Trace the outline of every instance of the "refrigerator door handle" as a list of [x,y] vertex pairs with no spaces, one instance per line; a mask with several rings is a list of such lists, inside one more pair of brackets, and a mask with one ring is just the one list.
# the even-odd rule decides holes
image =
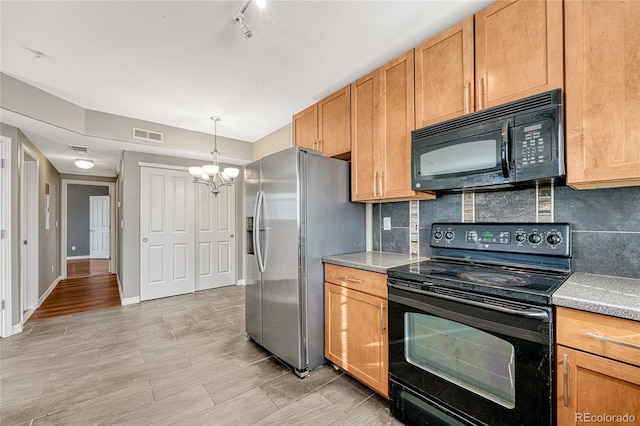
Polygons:
[[262,213],[264,192],[259,190],[254,213],[254,231],[253,235],[254,241],[254,248],[259,271],[263,273],[265,269],[263,257],[262,256],[263,252],[261,244],[262,220]]

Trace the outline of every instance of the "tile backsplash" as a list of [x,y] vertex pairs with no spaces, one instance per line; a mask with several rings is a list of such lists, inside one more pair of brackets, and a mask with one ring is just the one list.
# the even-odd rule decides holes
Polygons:
[[[476,222],[567,222],[571,224],[573,248],[572,269],[577,272],[640,278],[640,187],[588,190],[577,191],[565,186],[551,188],[531,188],[515,190],[441,195],[435,200],[419,201],[419,251],[422,256],[431,256],[431,250],[428,241],[431,224],[435,222],[459,222],[472,219]],[[411,218],[410,202],[373,204],[373,250],[410,254]],[[391,230],[383,230],[383,217],[391,217]]]

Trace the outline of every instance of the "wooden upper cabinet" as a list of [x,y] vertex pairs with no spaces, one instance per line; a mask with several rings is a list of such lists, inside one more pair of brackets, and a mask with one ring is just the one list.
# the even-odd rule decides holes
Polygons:
[[[499,0],[475,14],[475,50],[476,108],[483,109],[550,90],[563,87],[563,2],[558,0]],[[570,0],[567,4],[575,2]]]
[[474,57],[474,21],[472,16],[463,21],[417,47],[415,51],[415,103],[416,129],[466,114],[475,110]]
[[566,1],[565,7],[566,115],[567,183],[577,189],[640,185],[640,53],[640,3],[636,0],[622,1]]
[[313,149],[317,149],[318,134],[317,115],[317,103],[311,106],[293,116],[293,123],[294,145]]
[[428,199],[435,197],[432,193],[415,192],[411,188],[411,132],[415,127],[414,96],[414,51],[411,50],[358,80],[352,86],[352,201],[391,201],[423,198]]
[[301,146],[317,150],[327,157],[348,157],[351,150],[350,85],[336,92],[317,103],[294,115],[293,120],[294,146]]
[[380,70],[379,68],[351,84],[351,129],[352,133],[351,174],[351,193],[352,201],[367,201],[377,198],[377,180],[379,157],[379,111],[380,89]]
[[350,92],[350,84],[348,86],[329,96],[318,103],[318,134],[321,150],[324,156],[331,157],[347,154],[351,151],[351,130],[350,125],[351,121],[350,114],[351,105]]

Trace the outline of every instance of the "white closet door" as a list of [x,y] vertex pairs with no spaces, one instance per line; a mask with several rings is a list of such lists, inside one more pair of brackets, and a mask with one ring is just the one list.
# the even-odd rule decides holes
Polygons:
[[110,245],[109,237],[110,233],[109,202],[109,196],[90,196],[90,258],[94,258],[109,259]]
[[140,269],[140,299],[146,300],[188,293],[195,290],[195,272],[194,251],[195,239],[193,205],[194,207],[193,183],[187,171],[145,167],[141,167],[140,194]]
[[197,185],[197,198],[198,211],[197,220],[197,248],[196,252],[197,284],[197,290],[209,289],[236,284],[236,249],[234,232],[235,228],[235,186],[223,187],[217,197],[212,194],[209,188],[202,185]]

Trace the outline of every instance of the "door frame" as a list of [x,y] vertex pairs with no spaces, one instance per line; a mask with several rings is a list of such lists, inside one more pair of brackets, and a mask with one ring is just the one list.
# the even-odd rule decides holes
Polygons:
[[115,182],[110,182],[87,180],[61,179],[62,186],[61,203],[61,263],[60,268],[61,274],[61,279],[67,278],[67,220],[68,185],[78,185],[105,186],[109,188],[109,204],[110,216],[109,220],[110,228],[109,236],[110,240],[109,254],[110,258],[109,267],[109,273],[115,274],[117,269],[116,258],[117,260],[116,251],[117,243],[116,226],[114,226],[114,222],[116,215],[116,206],[114,201],[116,188]]
[[4,231],[0,243],[0,290],[0,295],[1,299],[4,303],[4,309],[2,309],[0,316],[0,337],[9,337],[12,333],[12,258],[11,253],[12,229],[11,216],[12,206],[11,197],[12,177],[11,168],[13,163],[11,149],[12,138],[4,136],[0,136],[0,161],[2,161],[0,180],[1,189],[0,210],[0,230]]
[[[20,312],[21,324],[25,323],[38,306],[39,274],[39,201],[40,196],[39,183],[40,157],[25,144],[20,144],[20,168],[19,172],[20,180],[20,241],[28,240],[26,257],[37,267],[29,267],[29,277],[24,277],[24,244],[20,244]],[[23,284],[27,281],[27,287]]]

